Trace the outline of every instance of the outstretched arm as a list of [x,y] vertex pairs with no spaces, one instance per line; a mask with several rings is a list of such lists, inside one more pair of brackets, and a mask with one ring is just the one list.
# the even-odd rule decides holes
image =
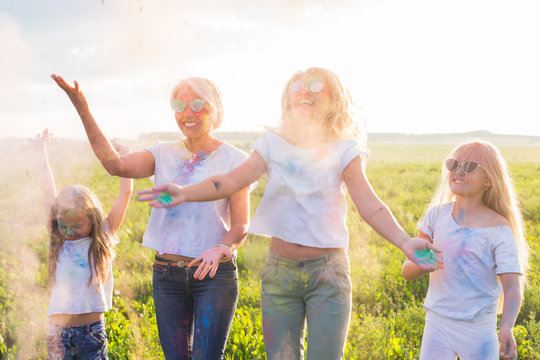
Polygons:
[[38,134],[34,142],[38,154],[36,158],[38,162],[38,170],[44,198],[44,209],[46,217],[46,225],[49,232],[50,232],[50,221],[51,211],[57,195],[53,174],[49,162],[47,152],[46,145],[50,140],[52,134],[49,134],[48,129],[45,129],[42,134]]
[[501,318],[499,334],[498,334],[500,345],[500,358],[507,359],[514,359],[516,355],[517,345],[512,330],[520,310],[522,300],[520,280],[520,274],[514,273],[505,273],[500,275],[503,288],[504,297],[503,310]]
[[[408,258],[412,260],[424,269],[435,269],[442,266],[442,257],[439,250],[434,247],[428,240],[415,238],[411,238],[399,225],[388,207],[377,197],[368,180],[362,165],[360,157],[357,157],[349,163],[343,172],[343,177],[351,197],[356,206],[361,217],[380,235],[402,250]],[[430,249],[436,253],[436,261],[419,261],[419,257],[424,258]]]
[[[115,234],[121,223],[126,213],[132,191],[133,182],[132,179],[128,178],[121,177],[120,179],[119,192],[115,200],[107,217],[107,220],[111,234]],[[130,151],[129,147],[122,144],[115,140],[111,141],[111,143],[115,148],[118,153],[122,156],[128,155]]]
[[151,189],[142,190],[137,194],[142,195],[137,199],[140,201],[147,201],[149,205],[157,208],[170,207],[178,205],[184,202],[189,202],[212,201],[219,199],[230,197],[235,193],[251,184],[255,181],[263,174],[266,169],[266,164],[262,157],[254,150],[249,158],[238,167],[226,174],[213,176],[197,184],[186,186],[180,186],[176,184],[169,183],[164,185],[157,186]]
[[104,135],[90,112],[88,104],[84,95],[80,89],[77,81],[74,81],[74,88],[70,85],[60,76],[54,74],[50,76],[58,85],[63,90],[64,90],[75,107],[81,119],[89,141],[95,154],[106,170],[110,174],[124,177],[137,178],[141,178],[148,177],[154,174],[154,159],[151,153],[144,151],[133,153],[125,156],[119,157],[115,151],[113,146]]

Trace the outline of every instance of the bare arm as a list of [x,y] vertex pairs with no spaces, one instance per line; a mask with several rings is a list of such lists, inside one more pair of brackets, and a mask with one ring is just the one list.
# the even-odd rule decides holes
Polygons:
[[249,188],[244,188],[231,196],[230,201],[231,227],[222,239],[221,243],[207,250],[197,258],[193,260],[190,264],[191,265],[201,262],[193,277],[202,281],[210,270],[209,276],[213,278],[218,269],[220,260],[224,257],[232,258],[232,252],[242,246],[246,238],[249,220]]
[[[410,281],[415,280],[420,278],[424,275],[430,272],[430,271],[422,268],[409,259],[406,259],[402,267],[402,274],[405,279]],[[432,242],[432,239],[427,235],[420,231],[417,238],[422,238]]]
[[439,252],[430,242],[424,239],[411,238],[401,227],[397,222],[389,209],[377,196],[371,186],[365,174],[360,157],[357,157],[349,163],[343,172],[343,177],[351,197],[356,206],[361,217],[380,235],[402,250],[408,258],[414,261],[423,268],[428,269],[434,269],[442,265],[442,258],[439,253],[434,264],[424,263],[417,261],[417,254],[424,252],[429,249]]
[[153,155],[146,151],[138,152],[125,156],[119,157],[115,151],[113,146],[104,135],[90,112],[88,104],[84,95],[80,89],[78,83],[74,82],[74,87],[71,86],[60,76],[53,74],[51,76],[61,89],[65,91],[71,101],[76,109],[81,119],[89,141],[95,154],[106,170],[110,174],[124,177],[137,178],[142,178],[150,176],[154,174],[154,160]]
[[[119,192],[115,200],[107,217],[107,220],[111,234],[115,234],[121,223],[126,213],[132,191],[133,181],[129,178],[125,178],[121,177],[120,179]],[[113,145],[120,155],[125,155],[129,154],[129,148],[116,141],[112,141]]]
[[231,197],[233,194],[246,187],[255,181],[263,174],[266,169],[266,164],[261,156],[254,150],[249,158],[238,167],[225,174],[213,176],[197,184],[182,187],[171,183],[140,191],[138,195],[150,195],[139,197],[138,201],[148,201],[150,206],[159,208],[176,206],[184,202],[189,202],[212,201],[223,198]]
[[52,208],[56,198],[57,194],[52,171],[49,162],[46,147],[46,143],[50,141],[51,134],[48,133],[48,129],[45,129],[42,134],[38,134],[36,139],[34,140],[34,144],[38,152],[37,160],[38,162],[38,169],[42,191],[43,191],[44,201],[44,209],[46,217],[46,223],[47,229],[50,233],[50,219]]
[[505,273],[500,275],[502,283],[504,296],[503,310],[500,325],[499,335],[500,347],[500,357],[504,359],[514,359],[516,354],[517,346],[512,332],[515,322],[520,310],[522,300],[520,280],[520,274],[514,273]]

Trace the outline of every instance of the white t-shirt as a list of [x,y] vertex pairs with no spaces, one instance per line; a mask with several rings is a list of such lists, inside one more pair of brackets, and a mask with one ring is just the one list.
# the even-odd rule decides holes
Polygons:
[[[112,305],[113,278],[112,267],[112,261],[110,262],[107,276],[104,283],[97,286],[97,279],[94,268],[91,286],[87,286],[90,278],[90,269],[88,261],[88,250],[92,241],[91,236],[86,238],[75,240],[66,240],[62,248],[59,253],[54,284],[51,293],[48,309],[47,316],[59,314],[82,314],[92,312],[105,312],[111,309]],[[114,246],[118,244],[118,238],[112,235],[111,239]]]
[[498,299],[501,293],[502,286],[496,275],[506,273],[523,273],[518,261],[517,247],[512,230],[509,226],[499,226],[480,228],[469,228],[458,225],[453,218],[454,201],[430,209],[419,226],[420,231],[431,237],[435,245],[441,250],[444,257],[444,268],[430,273],[429,286],[424,305],[426,309],[452,319],[470,321],[480,319],[488,313],[496,312]]
[[268,182],[262,200],[251,221],[249,232],[279,238],[290,243],[322,248],[348,248],[349,233],[346,226],[347,206],[345,195],[347,190],[342,177],[342,172],[353,159],[363,154],[354,140],[347,140],[317,148],[303,148],[292,145],[276,133],[266,132],[251,147],[259,153],[266,163],[268,175]]
[[[215,201],[207,202],[189,202],[170,208],[153,208],[144,235],[142,245],[155,250],[161,254],[166,253],[193,257],[197,257],[204,251],[219,243],[230,228],[229,198]],[[231,145],[224,143],[214,151],[208,154],[193,154],[186,147],[183,141],[171,143],[165,143],[159,142],[146,149],[155,157],[155,185],[162,185],[170,182],[182,185],[196,184],[214,175],[226,173],[235,168],[245,161],[247,156],[243,151]]]

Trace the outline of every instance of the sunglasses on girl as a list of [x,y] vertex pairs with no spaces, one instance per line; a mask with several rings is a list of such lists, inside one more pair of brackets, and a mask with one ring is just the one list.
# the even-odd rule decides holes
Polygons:
[[[204,109],[205,101],[206,100],[200,99],[193,99],[189,104],[190,107],[193,112],[200,112]],[[186,108],[186,101],[176,99],[171,101],[171,105],[174,110],[179,113],[182,113]]]
[[304,81],[298,80],[291,84],[291,90],[295,93],[305,89],[309,89],[312,93],[318,93],[322,91],[324,86],[322,81],[317,80],[310,82],[312,83],[306,84]]
[[477,170],[479,167],[483,167],[477,162],[473,161],[467,161],[462,163],[455,159],[450,158],[446,160],[445,161],[445,165],[448,171],[456,171],[461,167],[466,174],[470,174]]

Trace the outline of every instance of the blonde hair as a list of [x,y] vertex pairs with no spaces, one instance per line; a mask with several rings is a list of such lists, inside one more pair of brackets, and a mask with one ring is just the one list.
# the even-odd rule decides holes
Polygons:
[[100,202],[95,194],[85,187],[78,185],[65,188],[57,197],[51,211],[50,224],[51,233],[50,234],[49,259],[49,283],[54,285],[57,264],[60,251],[66,241],[64,236],[60,233],[57,220],[57,216],[69,211],[83,211],[86,215],[91,224],[91,231],[89,235],[92,240],[88,252],[88,261],[90,269],[90,278],[88,282],[88,288],[92,283],[93,275],[96,275],[98,285],[104,283],[108,274],[109,265],[112,261],[115,255],[110,235],[104,224],[104,220]]
[[282,130],[284,124],[290,120],[292,108],[291,97],[291,86],[300,77],[304,75],[312,75],[317,77],[323,82],[329,93],[331,106],[329,110],[322,121],[322,126],[326,137],[330,140],[338,140],[353,139],[357,141],[361,147],[365,150],[366,144],[366,134],[364,130],[364,119],[360,115],[361,109],[353,105],[351,96],[347,89],[345,89],[337,75],[325,68],[313,67],[303,72],[300,71],[294,74],[285,85],[282,95]]
[[171,91],[170,99],[172,107],[172,101],[181,88],[187,86],[192,89],[194,93],[201,97],[205,102],[205,106],[208,106],[209,115],[211,116],[214,130],[221,126],[223,119],[223,113],[222,96],[220,91],[216,84],[207,79],[199,77],[191,77],[180,81],[175,85]]
[[[529,248],[524,235],[524,223],[515,187],[506,162],[497,147],[487,141],[475,139],[459,145],[451,151],[448,158],[460,159],[466,159],[473,154],[478,157],[478,162],[485,171],[489,180],[490,185],[483,194],[482,202],[489,208],[504,217],[512,230],[516,242],[518,253],[518,261],[524,274],[520,279],[522,295],[527,281],[526,275],[529,268],[528,258],[529,252]],[[450,173],[443,164],[441,184],[431,202],[430,207],[438,207],[443,204],[453,201],[456,197],[451,191],[449,187],[450,181]]]

